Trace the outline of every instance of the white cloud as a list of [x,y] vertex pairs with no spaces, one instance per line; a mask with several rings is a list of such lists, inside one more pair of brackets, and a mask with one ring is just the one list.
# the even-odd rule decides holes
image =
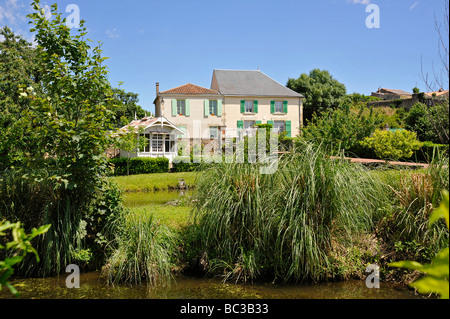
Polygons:
[[417,1],[412,5],[410,6],[409,10],[413,10],[419,3],[419,1]]
[[349,2],[353,4],[357,4],[366,5],[370,4],[371,0],[347,0],[347,2]]
[[46,4],[43,8],[45,12],[44,15],[47,20],[50,20],[52,16],[51,11],[51,10],[50,6]]
[[7,0],[5,4],[4,5],[0,5],[0,22],[7,24],[5,23],[15,24],[17,16],[16,17],[17,4],[17,0]]
[[107,33],[108,38],[119,38],[119,34],[117,29],[115,28],[111,29],[107,29],[106,31],[106,35]]

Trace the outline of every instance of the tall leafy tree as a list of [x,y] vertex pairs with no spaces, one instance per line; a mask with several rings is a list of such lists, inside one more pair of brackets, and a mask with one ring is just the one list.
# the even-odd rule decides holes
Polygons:
[[291,89],[305,96],[304,105],[304,118],[309,121],[315,112],[322,112],[329,108],[339,106],[343,97],[346,95],[346,89],[345,85],[337,81],[327,70],[313,69],[308,74],[302,73],[298,79],[289,78],[286,86]]
[[29,126],[29,119],[24,112],[30,108],[30,100],[24,99],[20,92],[20,88],[28,88],[27,92],[35,96],[42,96],[42,87],[40,81],[42,74],[42,70],[37,62],[38,50],[20,36],[15,35],[9,27],[5,26],[0,30],[0,34],[5,39],[0,42],[0,170],[20,163],[24,157],[31,157],[36,151],[36,144],[32,137],[32,134],[24,134],[24,127]]
[[[22,156],[19,166],[7,172],[2,172],[2,178],[14,175],[21,186],[15,192],[23,192],[21,200],[26,203],[31,202],[35,205],[23,206],[19,201],[13,208],[9,202],[2,202],[0,209],[1,217],[13,217],[14,220],[33,217],[33,221],[52,225],[48,233],[36,243],[36,247],[42,257],[38,268],[33,261],[26,263],[27,269],[22,272],[43,275],[58,273],[78,255],[86,249],[88,243],[99,243],[100,237],[99,221],[116,209],[117,205],[107,205],[109,187],[107,175],[111,171],[105,154],[106,148],[113,143],[112,138],[109,133],[112,128],[110,124],[115,101],[102,54],[101,45],[92,46],[86,38],[87,32],[82,20],[79,29],[71,30],[61,17],[56,4],[51,6],[52,18],[47,20],[38,0],[31,3],[34,11],[28,16],[33,27],[30,31],[35,33],[37,54],[31,59],[39,68],[39,78],[19,82],[17,97],[13,94],[16,88],[11,88],[8,94],[8,109],[15,103],[22,108],[14,108],[18,115],[20,125],[15,127],[21,134],[32,138],[34,149],[32,154]],[[23,78],[31,77],[32,66],[24,66]],[[17,143],[6,146],[12,149],[23,149],[23,145]],[[46,197],[37,199],[32,195],[45,192]],[[17,60],[22,62],[19,53],[15,53]],[[8,76],[15,76],[14,71],[9,70]],[[33,82],[39,85],[33,89]],[[25,50],[27,46],[22,44]]]
[[139,102],[138,93],[128,92],[120,88],[114,88],[113,90],[115,102],[116,102],[117,106],[114,110],[113,115],[112,124],[114,128],[119,128],[124,126],[130,123],[136,117],[140,119],[146,115],[145,110],[138,104]]

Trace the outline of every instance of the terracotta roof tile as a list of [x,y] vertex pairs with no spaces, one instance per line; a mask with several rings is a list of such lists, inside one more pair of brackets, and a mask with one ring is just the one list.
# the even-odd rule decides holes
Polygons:
[[219,94],[219,92],[215,90],[209,89],[202,87],[189,83],[172,89],[160,92],[160,94]]

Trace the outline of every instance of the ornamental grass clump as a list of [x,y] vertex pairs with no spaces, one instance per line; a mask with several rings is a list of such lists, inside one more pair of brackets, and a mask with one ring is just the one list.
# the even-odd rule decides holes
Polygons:
[[172,269],[172,257],[177,245],[177,237],[169,228],[161,224],[155,219],[151,213],[141,211],[136,213],[126,212],[119,218],[115,221],[116,239],[110,244],[115,248],[111,254],[106,266],[103,271],[109,283],[114,284],[118,283],[139,284],[145,281],[150,286],[159,286],[168,284],[172,278],[171,267]]
[[376,210],[377,198],[381,194],[375,181],[362,166],[351,164],[343,160],[333,160],[325,150],[306,144],[301,153],[285,156],[279,160],[278,168],[274,174],[265,175],[260,173],[259,164],[218,164],[204,171],[198,182],[198,198],[194,213],[202,249],[206,251],[209,257],[209,272],[226,278],[244,281],[265,278],[284,281],[319,280],[333,276],[332,269],[329,264],[329,255],[332,237],[348,241],[354,233],[371,230],[371,214]]

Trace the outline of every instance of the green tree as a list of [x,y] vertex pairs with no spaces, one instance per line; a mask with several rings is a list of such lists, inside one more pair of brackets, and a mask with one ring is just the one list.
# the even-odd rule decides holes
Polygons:
[[139,119],[144,117],[146,113],[144,109],[138,104],[139,100],[137,93],[129,92],[119,88],[114,88],[113,91],[115,102],[118,105],[114,108],[113,113],[112,126],[115,128],[120,128],[128,124],[133,120],[134,120],[135,116]]
[[304,104],[304,116],[305,120],[311,120],[313,112],[321,112],[329,108],[339,106],[343,97],[346,95],[346,89],[345,85],[337,81],[327,70],[314,69],[309,72],[309,74],[302,73],[298,79],[289,78],[286,86],[291,89],[301,94],[305,97]]
[[[21,165],[11,173],[17,176],[20,183],[28,183],[30,189],[48,191],[49,195],[44,202],[37,202],[27,214],[34,217],[36,223],[43,220],[45,224],[52,224],[52,228],[35,244],[42,257],[39,266],[29,260],[23,273],[43,276],[60,272],[64,266],[72,262],[76,255],[80,255],[90,243],[101,243],[101,230],[96,227],[117,206],[108,206],[109,186],[107,177],[111,170],[105,154],[105,149],[114,143],[109,133],[112,128],[110,124],[115,102],[102,52],[101,45],[91,46],[86,38],[87,32],[82,20],[79,29],[71,30],[62,18],[55,3],[51,7],[52,20],[46,19],[40,6],[40,0],[32,1],[34,12],[28,15],[33,26],[30,31],[35,33],[37,55],[34,60],[42,70],[39,80],[43,94],[35,94],[35,90],[26,83],[18,83],[18,102],[25,106],[19,115],[21,120],[20,133],[32,137],[35,149],[32,156],[22,156]],[[16,219],[17,208],[10,209],[10,202],[1,203],[0,214],[10,214],[12,218]],[[21,199],[25,201],[34,201],[33,193],[22,191],[27,189],[25,184],[23,188],[15,188],[17,192],[23,192]],[[23,147],[20,143],[11,143],[9,147],[19,149]]]
[[430,107],[422,103],[418,102],[413,106],[405,117],[405,128],[412,131],[416,132],[420,141],[429,141],[436,143],[448,144],[449,140],[448,135],[449,128],[448,105],[448,101],[442,101]]
[[22,98],[20,94],[19,89],[24,87],[28,88],[28,93],[37,96],[42,96],[42,87],[39,82],[42,76],[42,71],[39,63],[37,63],[38,50],[32,47],[32,45],[21,37],[16,35],[6,26],[0,29],[0,34],[5,39],[0,42],[0,170],[21,163],[24,157],[33,157],[36,151],[36,140],[33,139],[34,134],[24,134],[24,127],[29,127],[29,119],[26,115],[26,111],[30,108],[30,100]]
[[383,121],[379,114],[373,112],[373,108],[369,109],[368,114],[364,115],[365,108],[362,106],[358,112],[353,112],[348,104],[339,108],[326,110],[320,115],[314,114],[312,119],[308,126],[304,127],[302,131],[304,139],[308,140],[317,144],[326,144],[332,151],[345,150],[348,155],[354,155],[355,153],[360,157],[361,148],[358,142],[370,136]]

